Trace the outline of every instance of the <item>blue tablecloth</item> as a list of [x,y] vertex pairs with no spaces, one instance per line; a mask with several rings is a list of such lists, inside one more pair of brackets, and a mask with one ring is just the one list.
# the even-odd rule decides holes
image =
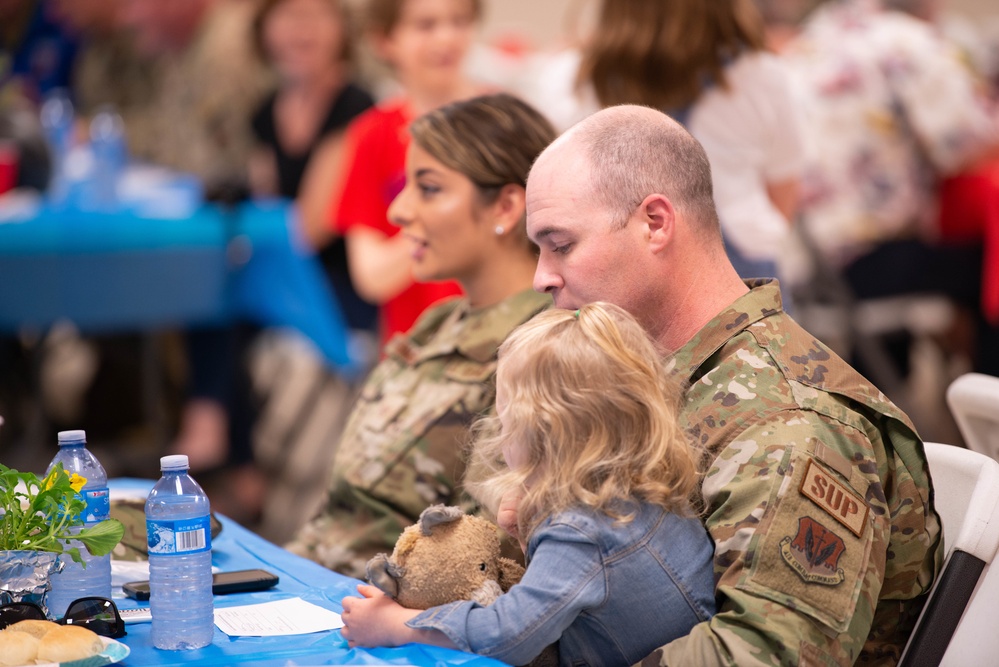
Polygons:
[[104,213],[40,208],[24,220],[0,223],[0,331],[17,332],[26,328],[45,329],[60,320],[70,320],[86,333],[145,330],[167,326],[217,324],[241,317],[263,325],[294,328],[306,336],[333,367],[348,371],[352,365],[344,319],[316,260],[297,239],[294,209],[285,202],[244,204],[230,210],[209,204],[179,219],[147,217],[132,212]]
[[[216,666],[244,664],[266,667],[287,667],[313,665],[465,665],[469,667],[500,667],[503,663],[486,658],[456,651],[414,644],[392,649],[348,649],[339,631],[282,637],[229,637],[216,627],[214,641],[209,647],[191,651],[162,651],[151,647],[149,623],[127,625],[128,635],[120,640],[129,646],[131,653],[120,665],[124,667],[181,666]],[[262,568],[279,576],[277,587],[263,592],[234,594],[214,597],[216,608],[298,597],[338,613],[342,612],[341,598],[356,593],[358,581],[341,575],[291,553],[261,538],[225,517],[220,517],[224,528],[213,542],[212,555],[213,565],[224,571]],[[151,480],[112,480],[112,492],[151,488]],[[116,600],[121,608],[134,608],[140,604],[130,599]]]

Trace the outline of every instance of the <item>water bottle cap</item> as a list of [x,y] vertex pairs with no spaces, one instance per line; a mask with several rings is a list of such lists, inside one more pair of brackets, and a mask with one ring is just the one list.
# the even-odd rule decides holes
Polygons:
[[86,441],[86,437],[85,430],[69,430],[65,431],[58,432],[58,442],[60,446],[72,444],[85,443]]
[[161,457],[160,461],[161,465],[161,471],[170,471],[185,470],[189,469],[189,461],[187,455],[169,455]]

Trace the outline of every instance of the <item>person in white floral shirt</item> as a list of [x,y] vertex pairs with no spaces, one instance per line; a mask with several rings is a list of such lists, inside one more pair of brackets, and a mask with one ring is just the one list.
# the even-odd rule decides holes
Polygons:
[[[999,155],[999,115],[982,84],[964,64],[958,52],[929,25],[901,12],[886,10],[875,0],[827,0],[810,12],[800,27],[786,28],[817,2],[808,0],[757,0],[781,41],[778,48],[793,79],[806,119],[805,130],[809,156],[802,178],[801,225],[828,266],[841,274],[855,297],[863,299],[911,293],[937,292],[948,296],[973,314],[979,331],[975,369],[999,375],[999,328],[985,320],[981,313],[982,245],[939,242],[937,196],[940,179],[965,171],[991,155]],[[899,348],[900,371],[905,374],[906,341]]]
[[898,12],[884,11],[872,0],[849,0],[825,3],[812,13],[799,33],[782,53],[802,95],[811,158],[804,174],[802,209],[805,225],[826,257],[840,266],[888,240],[917,236],[932,229],[936,178],[961,171],[999,141],[999,119],[976,80],[961,62],[957,53],[922,22]]

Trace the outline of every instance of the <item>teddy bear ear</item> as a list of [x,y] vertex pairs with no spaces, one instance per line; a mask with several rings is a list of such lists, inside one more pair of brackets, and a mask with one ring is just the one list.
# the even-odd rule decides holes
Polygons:
[[370,559],[366,566],[366,573],[368,581],[389,596],[393,598],[397,598],[399,593],[399,569],[391,562],[386,554],[380,553]]
[[458,521],[464,516],[464,512],[461,508],[452,506],[445,506],[440,504],[427,507],[421,514],[419,520],[421,532],[424,536],[430,536],[434,527],[447,523]]

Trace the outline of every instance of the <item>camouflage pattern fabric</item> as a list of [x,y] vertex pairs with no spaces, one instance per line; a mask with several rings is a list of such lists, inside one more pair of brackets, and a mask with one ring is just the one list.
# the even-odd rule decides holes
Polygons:
[[[148,557],[145,510],[145,499],[113,499],[110,504],[110,516],[121,521],[125,529],[123,537],[113,550],[111,556],[113,560],[124,561],[147,561]],[[210,531],[213,539],[222,531],[222,525],[215,515],[210,514]]]
[[363,579],[367,560],[379,552],[390,552],[404,528],[416,522],[424,509],[431,504],[471,505],[458,488],[464,473],[465,453],[471,423],[481,414],[493,408],[495,393],[494,379],[497,348],[513,329],[551,305],[551,297],[526,290],[490,308],[471,310],[464,299],[451,301],[427,311],[408,334],[394,337],[386,347],[384,360],[376,367],[362,389],[335,454],[331,485],[323,511],[303,527],[287,548],[332,569]]
[[273,76],[253,53],[250,32],[255,3],[236,0],[222,0],[211,7],[204,18],[193,41],[182,53],[166,55],[158,59],[157,88],[147,115],[143,115],[141,127],[129,128],[130,147],[138,158],[197,175],[209,189],[220,184],[243,183],[246,179],[246,168],[253,146],[250,118],[266,92],[273,87]]
[[105,105],[111,105],[123,119],[129,150],[140,155],[147,155],[155,146],[155,131],[151,124],[155,117],[155,108],[152,103],[160,83],[160,64],[156,59],[141,55],[132,47],[129,35],[123,33],[110,36],[90,39],[81,47],[73,71],[73,88],[77,116],[92,117]]
[[648,656],[642,665],[870,665],[895,664],[942,562],[942,535],[923,446],[908,418],[858,373],[783,313],[777,281],[750,281],[751,291],[714,319],[672,358],[674,371],[689,382],[683,413],[689,436],[702,453],[704,521],[716,544],[715,571],[719,611],[714,618]]

